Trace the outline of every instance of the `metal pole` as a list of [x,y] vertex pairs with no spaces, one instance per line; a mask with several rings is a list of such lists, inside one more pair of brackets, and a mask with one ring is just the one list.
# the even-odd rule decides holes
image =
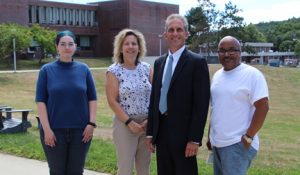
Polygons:
[[16,53],[15,42],[15,38],[13,38],[13,43],[14,57],[14,73],[16,73]]
[[162,40],[161,42],[162,36],[161,34],[158,35],[159,39],[159,56],[163,55],[162,54],[162,42],[161,44]]
[[159,46],[160,48],[159,53],[161,57],[161,38],[159,38]]

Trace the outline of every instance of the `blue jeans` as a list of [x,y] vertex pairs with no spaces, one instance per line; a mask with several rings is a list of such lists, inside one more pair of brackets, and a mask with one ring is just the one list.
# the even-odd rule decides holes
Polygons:
[[91,140],[87,143],[82,142],[83,134],[84,129],[54,129],[53,131],[56,137],[56,146],[52,147],[45,145],[44,140],[44,134],[43,129],[40,129],[40,135],[41,141],[47,160],[50,171],[50,175],[82,175],[83,173],[86,156],[90,146]]
[[247,171],[250,166],[251,162],[257,154],[257,150],[255,150],[251,145],[249,149],[245,148],[242,142],[240,142],[226,147],[216,148],[218,147],[213,147],[214,159],[214,175],[246,175]]

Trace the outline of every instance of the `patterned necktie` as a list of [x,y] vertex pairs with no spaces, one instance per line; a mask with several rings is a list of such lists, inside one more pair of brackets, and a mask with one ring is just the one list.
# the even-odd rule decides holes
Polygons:
[[172,69],[173,57],[171,54],[169,57],[169,61],[167,65],[165,74],[163,83],[162,85],[160,98],[159,105],[159,109],[162,115],[163,114],[167,111],[167,96],[170,84],[170,83],[172,76]]

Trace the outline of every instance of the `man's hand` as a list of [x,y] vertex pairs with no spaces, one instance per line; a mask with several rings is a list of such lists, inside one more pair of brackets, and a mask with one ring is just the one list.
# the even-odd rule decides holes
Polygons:
[[208,138],[206,145],[209,151],[210,150],[211,152],[212,148],[212,147],[209,139]]
[[185,151],[185,157],[189,157],[196,156],[198,151],[199,145],[191,141],[189,143],[188,141]]
[[155,153],[155,145],[153,145],[152,140],[152,138],[146,138],[146,144],[147,148],[151,153]]
[[249,149],[251,145],[251,143],[249,143],[245,140],[243,136],[241,137],[241,141],[246,149]]

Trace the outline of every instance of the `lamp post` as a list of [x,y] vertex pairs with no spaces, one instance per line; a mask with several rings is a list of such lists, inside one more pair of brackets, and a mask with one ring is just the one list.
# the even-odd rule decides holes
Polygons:
[[[15,35],[12,35],[14,36],[13,39],[13,53],[14,67],[14,73],[16,73],[16,46]],[[11,29],[11,31],[15,34],[16,30],[17,29]]]
[[161,56],[162,50],[162,42],[161,39],[162,41],[162,36],[164,35],[160,34],[158,35],[159,39],[159,56]]
[[14,55],[13,53],[14,57],[14,73],[16,73],[16,55],[15,42],[15,38],[13,38],[13,45]]

